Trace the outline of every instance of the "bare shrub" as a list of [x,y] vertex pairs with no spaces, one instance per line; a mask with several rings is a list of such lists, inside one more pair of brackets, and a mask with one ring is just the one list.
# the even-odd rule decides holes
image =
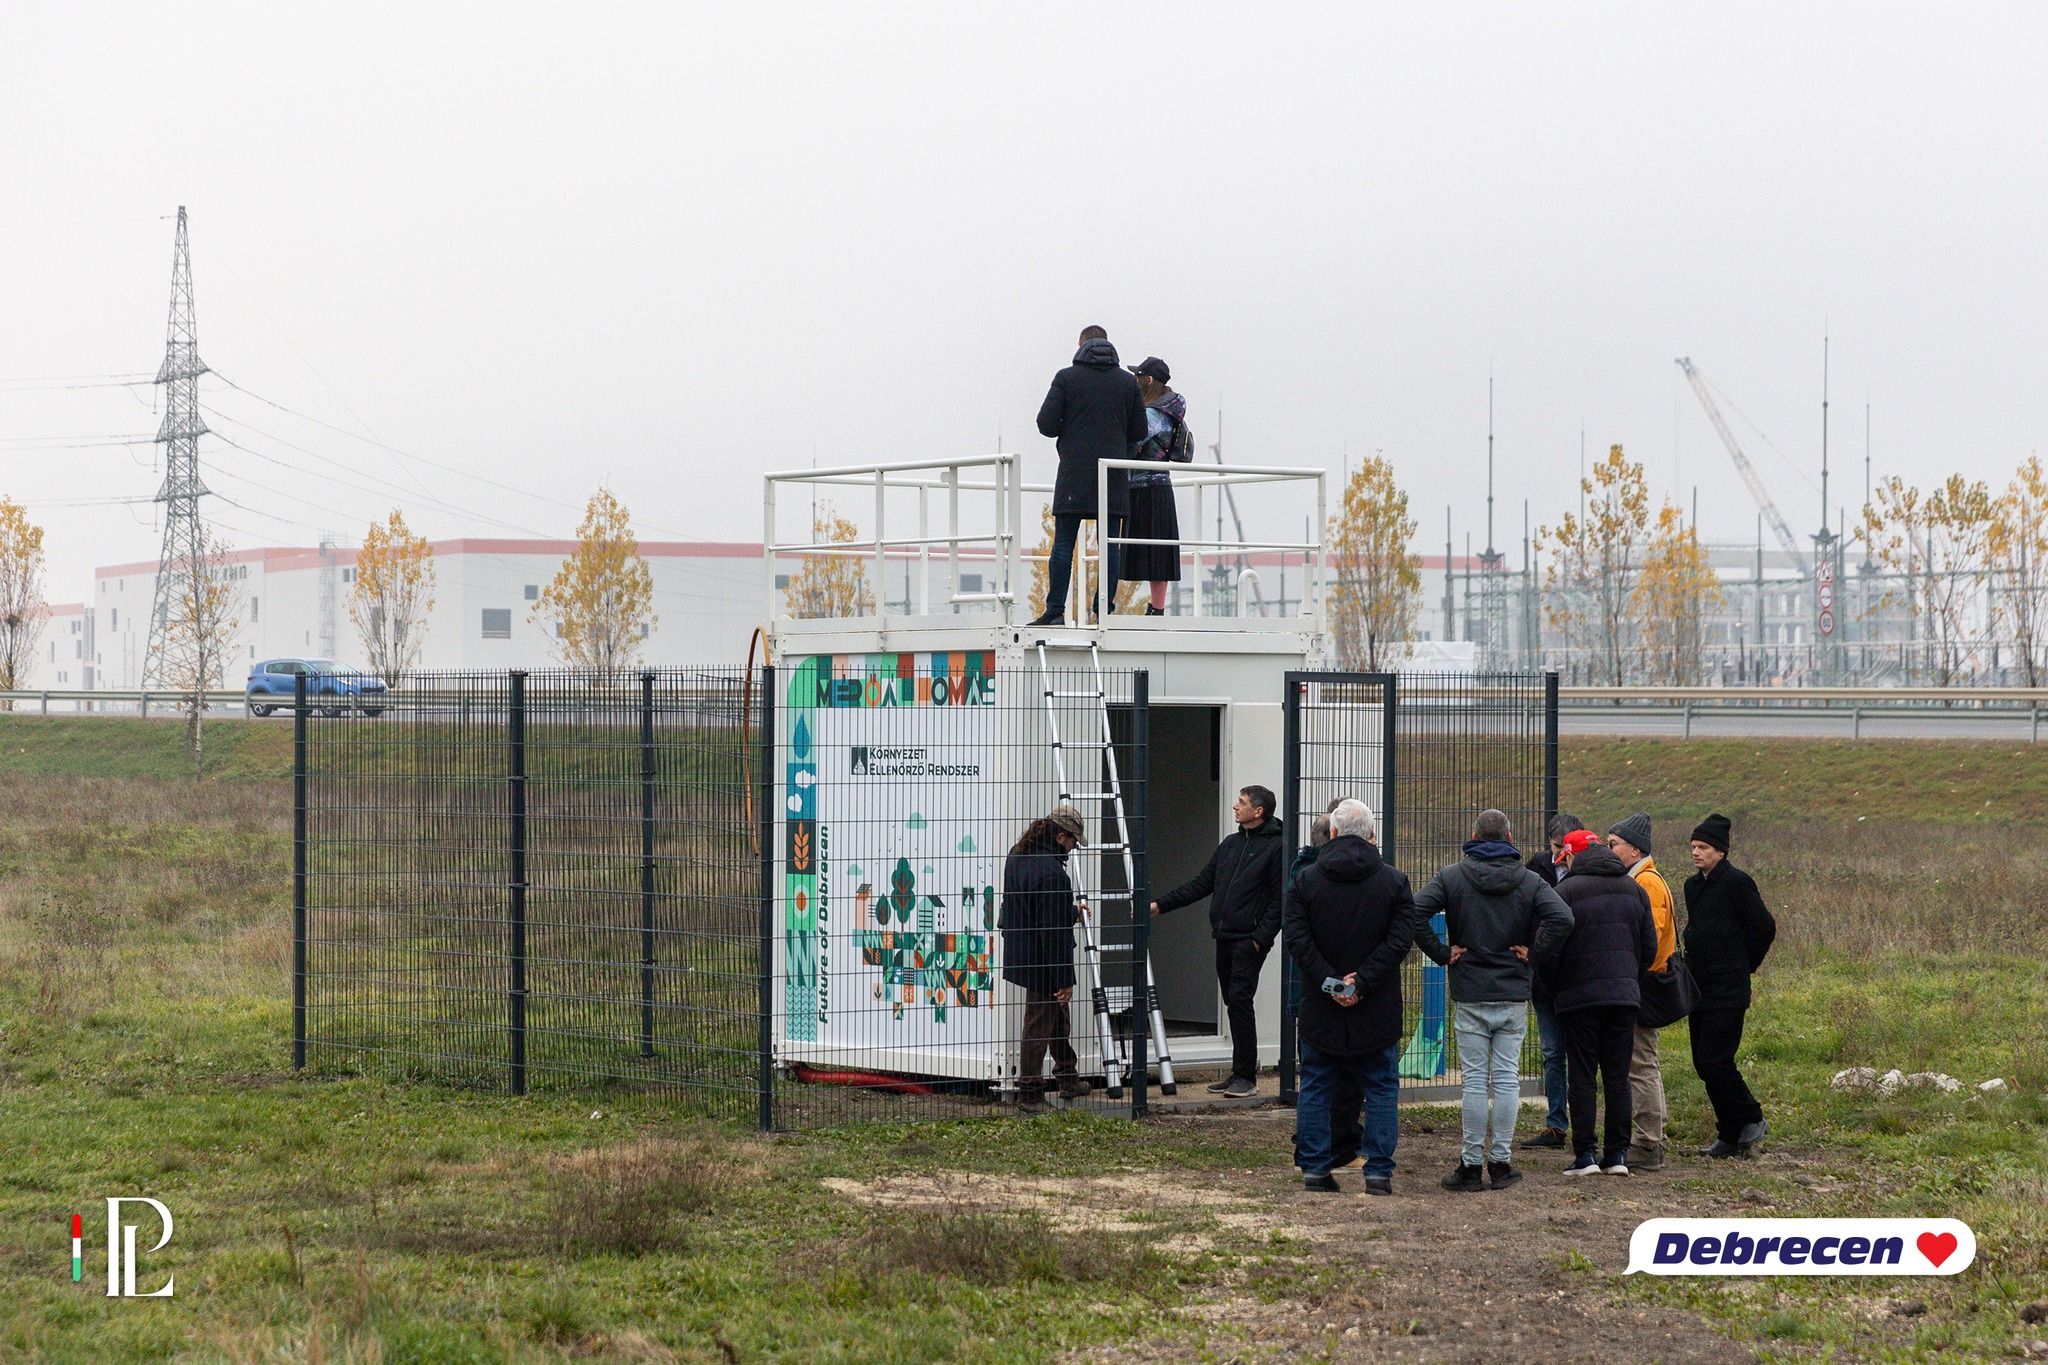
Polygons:
[[683,1248],[687,1240],[689,1217],[716,1208],[743,1172],[732,1151],[705,1141],[645,1140],[590,1149],[561,1162],[552,1170],[547,1191],[550,1227],[562,1253],[638,1255]]

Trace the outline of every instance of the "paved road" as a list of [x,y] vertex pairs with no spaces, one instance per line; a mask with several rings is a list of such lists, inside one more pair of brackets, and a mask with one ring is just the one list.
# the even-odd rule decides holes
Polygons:
[[[1694,711],[1691,736],[1851,738],[1857,727],[1847,710],[1832,714],[1788,711]],[[2032,724],[2026,715],[1885,716],[1865,713],[1860,725],[1861,738],[1980,739],[2030,741]],[[1681,709],[1674,707],[1667,713],[1624,712],[1603,714],[1589,709],[1565,708],[1560,715],[1561,733],[1676,737],[1686,732]],[[2043,739],[2048,741],[2048,722],[2041,727]]]

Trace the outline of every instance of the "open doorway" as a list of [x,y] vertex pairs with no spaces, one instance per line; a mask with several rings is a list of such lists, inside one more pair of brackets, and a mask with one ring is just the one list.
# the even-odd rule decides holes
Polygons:
[[[1222,742],[1222,707],[1210,705],[1153,704],[1149,705],[1149,868],[1153,895],[1196,875],[1214,850],[1219,836]],[[1215,950],[1204,901],[1151,921],[1149,955],[1162,1014],[1171,1036],[1210,1036],[1221,1032],[1220,1001],[1215,972]]]

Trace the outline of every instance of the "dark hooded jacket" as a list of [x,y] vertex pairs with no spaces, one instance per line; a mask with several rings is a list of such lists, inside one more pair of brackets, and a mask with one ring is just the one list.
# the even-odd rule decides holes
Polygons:
[[1047,995],[1075,985],[1073,928],[1077,917],[1073,892],[1067,871],[1068,854],[1050,834],[1023,851],[1011,853],[1005,861],[999,926],[1002,937],[1004,979],[1035,994]]
[[1683,938],[1686,960],[1699,984],[1702,1004],[1747,1007],[1751,1001],[1750,975],[1760,967],[1775,938],[1776,924],[1753,879],[1724,858],[1711,873],[1697,872],[1683,884],[1688,916]]
[[1209,896],[1212,934],[1218,940],[1254,939],[1262,951],[1269,950],[1280,929],[1286,857],[1281,822],[1268,816],[1258,827],[1242,828],[1224,839],[1197,876],[1155,898],[1164,913]]
[[[1104,338],[1082,344],[1071,365],[1056,374],[1036,420],[1040,434],[1056,440],[1059,459],[1052,511],[1097,517],[1098,460],[1127,458],[1147,434],[1145,408],[1136,377],[1121,367],[1115,347]],[[1108,482],[1110,516],[1128,513],[1127,472],[1112,469]]]
[[[1442,869],[1416,896],[1416,943],[1431,960],[1447,966],[1451,999],[1466,1003],[1522,1002],[1530,999],[1532,972],[1553,962],[1573,927],[1572,913],[1542,877],[1522,865],[1519,852],[1510,842],[1473,840],[1465,843],[1463,860]],[[1445,913],[1448,944],[1432,930],[1429,919],[1439,910]],[[1511,950],[1516,944],[1529,949],[1531,962],[1522,962]],[[1463,949],[1457,964],[1449,964],[1449,944]]]
[[[1303,871],[1287,900],[1286,946],[1304,977],[1298,1025],[1300,1039],[1317,1048],[1337,1055],[1360,1056],[1398,1043],[1402,1030],[1401,964],[1413,942],[1414,902],[1407,876],[1383,860],[1376,846],[1359,836],[1347,835],[1332,839],[1320,852],[1314,865]],[[1322,988],[1325,980],[1356,973],[1359,1004],[1340,1007]]]
[[1595,1007],[1640,1008],[1640,976],[1656,958],[1656,929],[1647,896],[1608,847],[1596,843],[1575,856],[1555,891],[1572,912],[1574,924],[1553,967],[1547,974],[1555,1011],[1560,1015]]

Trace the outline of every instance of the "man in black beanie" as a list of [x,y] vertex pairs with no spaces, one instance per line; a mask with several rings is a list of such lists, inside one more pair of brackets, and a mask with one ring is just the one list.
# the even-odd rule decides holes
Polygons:
[[1735,1063],[1752,994],[1751,975],[1760,967],[1775,937],[1776,925],[1752,878],[1728,861],[1732,822],[1717,812],[1706,817],[1692,832],[1690,850],[1697,871],[1683,886],[1689,916],[1684,935],[1685,955],[1699,986],[1699,1002],[1690,1017],[1691,1055],[1716,1116],[1717,1139],[1701,1154],[1718,1158],[1746,1155],[1768,1133],[1761,1108]]

